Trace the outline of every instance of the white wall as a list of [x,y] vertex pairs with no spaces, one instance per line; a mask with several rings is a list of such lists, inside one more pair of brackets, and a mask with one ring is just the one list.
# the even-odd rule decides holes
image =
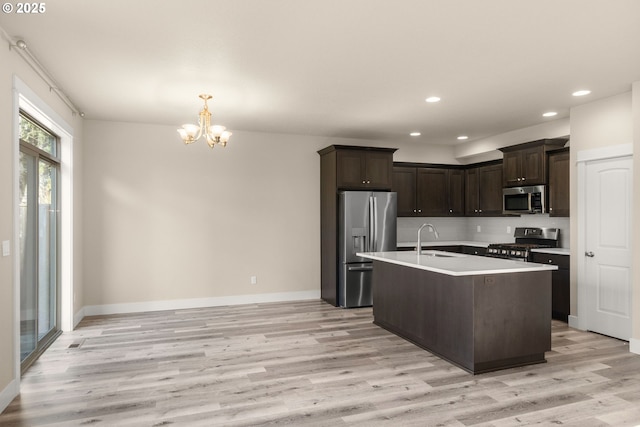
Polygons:
[[[571,190],[571,276],[571,314],[576,315],[579,288],[577,283],[578,275],[578,260],[582,255],[577,253],[578,241],[581,232],[578,228],[578,198],[577,171],[576,160],[579,152],[624,144],[635,144],[635,153],[634,158],[637,165],[640,151],[640,145],[637,132],[634,139],[634,121],[637,130],[640,112],[637,107],[640,103],[632,104],[632,91],[615,96],[610,97],[579,106],[571,109],[571,168],[570,172]],[[633,324],[633,338],[640,339],[640,310],[638,310],[640,295],[640,281],[636,270],[634,277],[633,294],[634,301]],[[640,218],[640,209],[638,203],[640,196],[640,185],[635,185],[634,191],[635,205],[633,218]],[[636,238],[634,242],[638,242],[640,222],[636,221],[634,227]],[[636,178],[640,172],[640,168],[634,168],[634,185],[640,181]],[[636,246],[634,253],[634,260],[638,260],[640,246]],[[640,87],[636,82],[633,97],[637,98]]]
[[633,247],[634,247],[633,260],[634,295],[632,304],[632,308],[635,318],[632,328],[632,335],[635,340],[635,345],[632,341],[632,350],[636,353],[640,353],[640,254],[640,179],[637,178],[640,176],[640,81],[634,83],[632,88],[633,142],[634,158],[633,165],[635,178],[634,181],[634,222],[633,226],[634,230]]
[[570,135],[570,122],[568,118],[562,118],[545,122],[540,124],[485,138],[456,146],[454,155],[460,163],[467,164],[497,159],[502,159],[502,153],[498,151],[499,148],[542,139],[562,137]]
[[[289,135],[265,134],[236,131],[227,147],[211,149],[202,141],[186,147],[180,140],[173,126],[87,121],[85,131],[87,142],[83,157],[85,184],[85,256],[84,271],[87,314],[105,312],[174,307],[182,304],[203,305],[228,302],[228,297],[238,297],[233,302],[251,302],[273,294],[274,298],[319,297],[320,281],[319,159],[318,150],[332,144],[398,147],[398,157],[407,161],[452,163],[452,148],[416,149],[416,145]],[[250,276],[257,276],[257,285],[250,284]]]
[[[19,253],[18,242],[15,241],[14,216],[14,178],[17,174],[16,167],[17,143],[14,137],[14,123],[16,116],[13,91],[14,76],[18,77],[46,106],[50,110],[72,127],[74,135],[72,164],[74,168],[73,181],[74,202],[73,213],[76,219],[82,216],[82,199],[80,194],[82,169],[79,161],[82,151],[82,144],[80,136],[82,132],[82,119],[73,113],[18,55],[14,50],[10,50],[6,41],[0,38],[0,91],[3,95],[0,104],[0,241],[9,240],[11,247],[11,256],[0,257],[0,326],[0,393],[0,410],[2,410],[18,392],[19,378],[17,355],[19,351],[19,343],[14,338],[19,332],[14,306],[16,301],[15,289],[18,279],[16,269]],[[72,312],[78,312],[82,306],[81,277],[82,230],[74,224],[70,234],[74,237],[75,251],[71,262],[73,283],[67,285],[79,290],[79,295]],[[71,166],[66,163],[63,167]]]
[[[381,146],[398,148],[394,161],[456,164],[453,146],[429,146],[414,140],[391,142],[334,139],[307,136],[265,134],[236,131],[227,147],[210,150],[202,141],[188,147],[182,144],[173,126],[87,121],[85,125],[86,139],[83,162],[85,170],[85,258],[84,269],[86,314],[162,308],[234,302],[252,302],[270,294],[274,298],[318,296],[320,270],[319,257],[319,161],[318,150],[332,144]],[[562,228],[563,246],[568,246],[569,230],[567,219],[537,215],[518,218],[399,218],[398,240],[414,240],[417,227],[426,220],[437,225],[443,240],[513,241],[513,232],[507,234],[506,227],[530,225]],[[526,134],[532,139],[550,137],[547,126]],[[252,285],[249,277],[256,275],[258,284]]]

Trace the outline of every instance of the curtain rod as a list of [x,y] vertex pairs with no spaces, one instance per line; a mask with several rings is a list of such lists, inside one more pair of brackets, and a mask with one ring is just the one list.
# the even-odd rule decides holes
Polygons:
[[84,118],[84,112],[80,111],[71,100],[58,85],[56,81],[30,50],[29,50],[26,42],[21,39],[14,41],[12,37],[11,38],[1,26],[0,31],[4,39],[8,42],[9,50],[14,50],[49,87],[49,90],[58,96],[61,101],[71,110],[73,115],[77,114]]

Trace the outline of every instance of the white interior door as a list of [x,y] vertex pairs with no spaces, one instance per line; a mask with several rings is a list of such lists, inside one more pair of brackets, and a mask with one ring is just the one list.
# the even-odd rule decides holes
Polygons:
[[632,250],[631,251],[632,231],[631,215],[632,211],[632,158],[622,158],[592,161],[586,164],[585,261],[585,274],[587,298],[586,317],[586,329],[629,341],[631,334]]

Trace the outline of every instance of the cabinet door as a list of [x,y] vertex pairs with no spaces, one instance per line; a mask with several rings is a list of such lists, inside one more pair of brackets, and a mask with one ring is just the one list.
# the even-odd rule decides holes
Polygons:
[[393,162],[392,153],[371,151],[373,152],[365,152],[365,176],[366,186],[373,189],[391,189],[392,185]]
[[514,151],[512,152],[505,152],[503,156],[503,164],[504,186],[517,186],[521,185],[522,172],[521,163],[521,155],[519,151]]
[[478,214],[486,216],[497,216],[502,215],[503,207],[502,185],[503,179],[503,166],[499,165],[483,166],[478,168]]
[[544,168],[545,152],[543,146],[539,146],[521,150],[522,162],[522,185],[530,185],[545,184],[545,166]]
[[569,152],[562,152],[560,153],[550,153],[548,159],[549,183],[548,187],[549,193],[549,212],[550,216],[564,216],[568,217],[570,214],[570,194],[569,177],[570,157]]
[[340,188],[366,188],[365,172],[366,164],[366,160],[363,151],[355,150],[339,150],[337,153],[337,186]]
[[444,216],[448,211],[448,187],[447,183],[448,177],[446,169],[428,168],[418,168],[416,181],[417,189],[417,201],[418,215],[423,216]]
[[416,168],[412,167],[393,167],[393,180],[392,191],[397,192],[397,212],[398,216],[414,216],[417,214],[416,201]]
[[[479,183],[478,179],[479,173],[479,168],[476,167],[465,170],[465,214],[468,216],[473,216],[478,214],[479,198],[478,199],[479,193],[478,189]],[[502,182],[499,183],[502,185]]]
[[570,257],[567,255],[556,255],[541,253],[533,253],[533,257],[532,261],[537,263],[546,264],[557,265],[559,269],[552,272],[552,318],[566,322],[570,313],[570,269],[569,271]]
[[448,194],[449,198],[448,203],[448,211],[449,215],[460,216],[464,216],[465,210],[464,211],[465,201],[464,199],[465,195],[464,191],[465,189],[465,179],[464,170],[452,169],[448,171]]

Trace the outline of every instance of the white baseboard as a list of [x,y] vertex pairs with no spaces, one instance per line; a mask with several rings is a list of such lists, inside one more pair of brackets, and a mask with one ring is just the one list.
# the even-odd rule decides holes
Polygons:
[[86,316],[131,313],[197,308],[234,305],[290,301],[320,299],[320,290],[315,291],[307,291],[276,293],[245,295],[177,300],[154,301],[134,303],[112,304],[85,306],[78,314],[82,313],[82,317]]
[[73,329],[77,328],[76,327],[85,316],[85,308],[83,307],[74,315],[73,324]]
[[583,330],[585,329],[581,327],[578,317],[573,315],[569,315],[568,318],[568,325],[573,328],[581,330]]
[[[640,339],[631,338],[629,341],[629,350],[631,353],[640,354]],[[586,330],[586,328],[583,328],[580,324],[578,317],[570,315],[568,318],[568,323],[570,327],[581,330]]]
[[12,380],[0,393],[0,413],[2,413],[15,397],[19,394],[18,383],[16,380]]

